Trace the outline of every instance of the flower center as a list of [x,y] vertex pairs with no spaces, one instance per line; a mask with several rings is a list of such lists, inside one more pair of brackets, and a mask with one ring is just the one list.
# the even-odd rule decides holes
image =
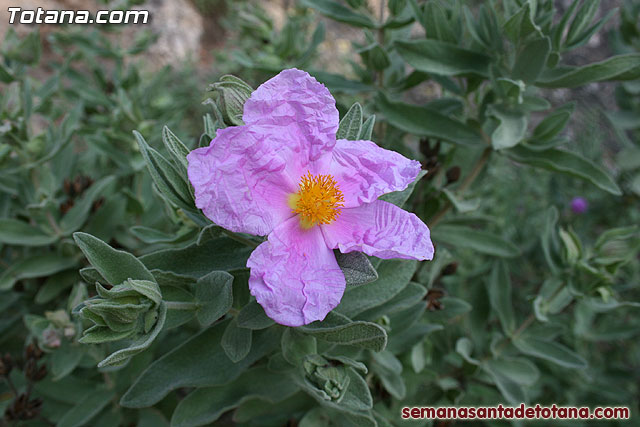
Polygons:
[[318,224],[328,224],[334,221],[340,213],[340,207],[343,207],[344,198],[334,178],[330,175],[313,175],[309,172],[301,178],[298,192],[290,195],[289,200],[289,205],[295,214],[299,214],[301,223],[304,228],[310,228]]

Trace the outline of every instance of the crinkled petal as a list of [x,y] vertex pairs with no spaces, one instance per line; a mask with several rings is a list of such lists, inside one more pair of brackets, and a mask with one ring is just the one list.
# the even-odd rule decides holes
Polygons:
[[281,324],[289,326],[299,326],[323,319],[340,302],[346,285],[344,276],[336,261],[333,251],[326,246],[321,230],[317,226],[306,230],[302,229],[298,218],[294,217],[277,227],[269,236],[268,240],[256,248],[246,264],[250,269],[249,289],[270,318]]
[[313,161],[332,148],[335,144],[335,137],[339,121],[339,115],[335,105],[335,101],[326,87],[306,72],[296,69],[289,69],[283,71],[258,87],[244,105],[243,119],[246,125],[263,124],[285,126],[296,124],[307,141],[308,160]]
[[385,193],[404,190],[419,174],[421,167],[418,161],[409,159],[396,152],[384,149],[372,142],[363,140],[358,141],[338,140],[332,154],[330,172],[338,183],[345,199],[344,206],[348,208],[372,202]]
[[423,260],[431,260],[435,254],[428,227],[414,214],[406,211],[390,203],[381,200],[377,200],[372,203],[349,209],[342,209],[341,213],[337,220],[330,224],[321,226],[328,247],[338,249],[343,253],[355,251],[361,251],[369,255],[385,259],[396,258]]
[[260,235],[267,235],[278,225],[293,215],[287,201],[289,194],[297,192],[299,178],[308,167],[300,153],[303,140],[296,126],[262,126],[254,125],[220,129],[209,147],[198,148],[188,155],[188,177],[194,188],[196,206],[201,209],[207,217],[217,224],[232,231]]

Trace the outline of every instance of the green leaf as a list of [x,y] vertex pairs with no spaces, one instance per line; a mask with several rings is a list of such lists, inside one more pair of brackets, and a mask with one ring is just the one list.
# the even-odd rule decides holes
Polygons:
[[565,43],[570,46],[574,40],[589,27],[599,8],[600,4],[600,0],[587,0],[582,3],[569,27]]
[[525,38],[534,31],[541,35],[541,30],[534,22],[531,15],[531,4],[527,2],[503,24],[503,28],[506,35],[516,44]]
[[145,243],[149,244],[164,243],[177,243],[185,240],[194,235],[194,230],[186,231],[188,232],[167,233],[151,228],[143,226],[132,226],[129,230],[133,235]]
[[491,273],[488,279],[488,293],[491,306],[498,315],[502,327],[506,334],[510,335],[515,329],[515,314],[514,316],[511,294],[512,288],[507,265],[504,261],[495,261]]
[[133,131],[134,135],[137,141],[141,153],[146,163],[148,169],[155,184],[158,189],[168,201],[179,207],[188,211],[195,211],[195,206],[191,195],[191,191],[185,177],[167,160],[155,150],[150,147],[139,132]]
[[407,389],[401,374],[403,369],[402,364],[390,351],[382,351],[377,353],[372,353],[372,362],[370,366],[372,372],[376,374],[381,381],[385,389],[395,398],[400,400],[404,399]]
[[444,41],[444,42],[457,43],[460,35],[455,33],[455,28],[449,20],[447,16],[447,12],[440,2],[432,1],[425,4],[424,11],[421,15],[427,38]]
[[76,266],[77,262],[74,258],[58,255],[54,253],[45,253],[47,254],[36,255],[25,257],[17,261],[4,270],[0,275],[0,290],[8,290],[19,280],[40,277],[45,277]]
[[521,146],[510,149],[506,154],[517,162],[571,175],[588,181],[605,191],[615,195],[622,195],[621,190],[612,178],[604,171],[599,166],[575,153],[557,149],[552,149],[541,151],[534,151]]
[[75,345],[66,340],[62,340],[61,346],[53,352],[51,359],[51,373],[55,382],[63,378],[72,372],[77,367],[85,353],[85,349],[76,344]]
[[357,138],[359,140],[371,140],[376,119],[376,115],[372,115],[362,124],[360,132]]
[[[373,401],[369,387],[364,379],[353,369],[353,368],[349,367],[346,370],[349,380],[349,386],[344,396],[339,404],[342,410],[347,409],[346,415],[354,414],[356,413],[351,411],[366,411],[372,408],[373,404]],[[366,425],[362,421],[358,420],[354,425]],[[358,413],[359,416],[362,413]]]
[[75,203],[73,207],[66,213],[60,222],[60,228],[64,234],[69,234],[81,228],[86,221],[95,200],[104,194],[106,188],[115,181],[114,177],[108,176],[91,185],[88,190],[84,193],[82,199]]
[[388,68],[391,64],[389,55],[385,49],[378,42],[374,42],[356,51],[360,55],[363,62],[369,69],[376,71],[380,71]]
[[2,64],[0,64],[0,82],[7,84],[12,82],[16,79],[15,78],[7,68]]
[[364,311],[384,303],[392,298],[407,286],[417,267],[417,262],[408,260],[383,260],[378,267],[378,279],[367,285],[347,288],[341,302],[335,310],[347,316],[351,317],[355,316]]
[[540,358],[551,362],[563,367],[574,369],[583,369],[587,367],[587,363],[582,357],[563,345],[555,342],[545,341],[541,339],[530,336],[520,336],[512,340],[515,347],[523,353],[531,356]]
[[526,387],[533,387],[540,377],[540,373],[535,364],[528,360],[523,358],[499,358],[497,359],[489,359],[486,363],[492,367],[492,370],[499,372],[521,386]]
[[309,7],[316,10],[320,13],[336,21],[346,23],[354,26],[368,28],[375,28],[376,26],[374,22],[369,17],[355,12],[349,8],[333,0],[301,0],[300,3],[304,6]]
[[493,380],[498,389],[510,404],[515,405],[528,401],[525,391],[522,387],[501,371],[499,364],[490,360],[482,365],[483,369]]
[[2,218],[0,221],[0,243],[23,246],[45,246],[51,244],[57,240],[58,236],[47,234],[39,228],[22,221],[6,218]]
[[595,33],[599,31],[609,19],[613,16],[618,12],[618,8],[614,8],[609,10],[607,14],[600,19],[594,24],[590,27],[585,29],[581,32],[574,32],[572,35],[571,30],[567,35],[564,48],[565,50],[574,49],[587,43]]
[[344,275],[347,285],[360,285],[372,282],[378,279],[378,273],[372,265],[367,256],[360,252],[352,252],[344,254],[336,250],[334,252],[336,260]]
[[106,326],[95,325],[85,331],[82,337],[78,341],[83,344],[98,344],[115,341],[119,341],[131,337],[135,333],[135,329],[120,331],[115,331]]
[[573,15],[576,9],[580,3],[580,1],[573,1],[570,5],[566,10],[559,22],[556,26],[553,31],[553,35],[552,39],[554,50],[560,50],[563,36],[565,35],[568,23],[570,19]]
[[466,146],[476,146],[483,143],[481,135],[473,129],[460,122],[429,108],[411,105],[399,102],[392,102],[382,94],[377,98],[376,107],[385,117],[390,124],[406,132],[421,136],[425,136],[444,140],[456,144]]
[[227,237],[208,240],[200,245],[194,244],[178,249],[170,249],[160,250],[140,257],[140,261],[149,269],[165,271],[198,279],[214,271],[232,271],[246,268],[246,262],[253,249]]
[[465,337],[460,337],[456,342],[455,348],[457,353],[461,355],[468,363],[475,365],[479,365],[481,363],[476,359],[474,359],[471,355],[473,351],[473,342],[469,338]]
[[221,345],[225,353],[233,363],[237,363],[246,357],[251,349],[252,337],[252,330],[239,327],[235,318],[228,325],[224,332],[221,342]]
[[488,69],[491,62],[491,58],[482,53],[462,48],[454,44],[433,40],[426,39],[416,41],[398,40],[394,42],[394,46],[399,55],[411,66],[420,71],[428,73],[446,76],[470,75],[475,75],[484,77],[488,76]]
[[539,39],[535,39],[527,43],[517,56],[516,61],[511,74],[511,78],[521,80],[528,84],[533,84],[537,79],[545,67],[549,55],[551,51],[551,42],[549,37]]
[[362,106],[357,102],[352,105],[340,122],[336,135],[336,139],[357,140],[362,128],[362,119],[363,121]]
[[462,226],[444,225],[440,225],[432,230],[432,240],[454,247],[468,248],[477,252],[498,257],[505,257],[509,258],[519,256],[520,252],[517,246],[501,237],[490,232],[482,230],[478,230]]
[[74,269],[60,272],[48,277],[44,284],[39,289],[34,299],[35,304],[45,304],[49,302],[59,295],[68,288],[78,281],[79,277],[77,271]]
[[315,337],[303,333],[294,328],[286,328],[282,336],[282,354],[285,360],[295,366],[301,365],[304,358],[308,355],[317,353],[317,342]]
[[409,308],[424,297],[427,291],[425,287],[416,283],[410,282],[406,287],[386,303],[365,311],[357,315],[357,319],[374,321],[386,315],[390,315]]
[[314,322],[305,326],[299,327],[300,330],[315,337],[332,343],[357,346],[375,351],[381,351],[386,347],[387,339],[386,331],[380,326],[374,323],[362,321],[351,321],[347,318],[334,312],[330,312],[323,322]]
[[189,153],[189,150],[183,142],[165,125],[162,130],[162,139],[165,146],[174,159],[178,165],[180,165],[184,168],[185,172],[188,166],[186,157]]
[[516,146],[526,135],[528,120],[527,116],[521,112],[509,110],[501,106],[492,106],[488,110],[488,114],[498,119],[500,123],[491,136],[491,142],[494,149],[499,150]]
[[58,427],[79,427],[85,425],[104,408],[111,403],[111,401],[115,395],[115,391],[100,389],[95,389],[88,393],[72,407],[69,411],[64,414],[57,424]]
[[254,299],[241,309],[237,317],[238,326],[249,329],[256,330],[264,329],[276,323],[266,315],[263,308]]
[[112,285],[118,285],[130,278],[155,282],[153,275],[147,269],[139,259],[127,252],[114,249],[103,241],[86,233],[76,232],[73,236],[76,243],[85,255],[93,267]]
[[232,381],[251,365],[277,347],[280,342],[279,337],[280,329],[272,328],[257,332],[253,336],[251,349],[248,355],[236,364],[231,361],[222,349],[220,343],[224,332],[229,322],[224,320],[194,336],[161,357],[150,365],[138,378],[124,395],[120,402],[122,406],[135,408],[151,406],[158,402],[172,390],[182,387],[203,387],[220,385]]
[[231,307],[233,302],[232,290],[233,276],[227,272],[221,271],[214,271],[199,279],[196,285],[195,297],[200,307],[199,308],[196,315],[198,320],[202,326],[207,327],[227,313]]
[[480,204],[480,199],[478,198],[470,200],[459,200],[457,196],[450,190],[446,188],[442,188],[442,192],[451,203],[457,211],[461,213],[465,213],[477,210]]
[[570,103],[560,108],[553,113],[544,118],[536,127],[533,132],[533,140],[540,140],[544,141],[549,140],[563,130],[571,116],[575,103]]
[[594,82],[614,80],[632,80],[640,77],[640,54],[635,53],[633,54],[621,55],[612,57],[602,61],[579,67],[558,67],[548,70],[541,75],[536,84],[537,86],[553,88],[572,88]]
[[158,285],[155,281],[129,279],[127,282],[132,289],[136,292],[144,296],[153,302],[153,307],[157,307],[161,303],[162,299],[162,294]]
[[150,346],[162,329],[166,320],[167,312],[166,304],[161,303],[158,309],[158,318],[152,330],[148,333],[136,339],[126,348],[117,351],[111,354],[99,363],[97,367],[114,366],[120,365],[136,354],[140,353]]
[[172,416],[171,425],[175,427],[182,427],[202,425],[213,423],[224,413],[249,400],[258,398],[271,403],[276,403],[285,399],[297,391],[298,387],[288,376],[271,372],[264,367],[256,367],[246,372],[234,381],[224,386],[196,389],[179,402]]

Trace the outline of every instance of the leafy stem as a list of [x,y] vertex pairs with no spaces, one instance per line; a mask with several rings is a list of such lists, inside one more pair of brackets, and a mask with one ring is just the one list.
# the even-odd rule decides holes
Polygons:
[[[504,348],[508,342],[511,342],[518,337],[534,322],[536,318],[534,313],[531,313],[520,325],[508,338],[497,347],[495,352],[495,356],[499,355]],[[548,298],[548,302],[553,301],[560,293],[566,285],[557,288],[552,295]],[[487,356],[485,359],[489,358]]]
[[[475,180],[486,164],[493,150],[491,147],[486,147],[474,165],[470,173],[465,178],[457,189],[457,195],[464,193]],[[432,229],[444,216],[452,207],[452,203],[448,200],[443,207],[434,215],[429,224]]]

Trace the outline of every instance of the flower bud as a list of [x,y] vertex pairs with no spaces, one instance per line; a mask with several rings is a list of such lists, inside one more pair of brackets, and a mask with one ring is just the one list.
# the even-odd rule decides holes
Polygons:
[[10,354],[6,353],[3,357],[0,357],[0,377],[3,376],[8,376],[10,373],[13,367],[13,362]]
[[94,326],[85,331],[79,342],[94,343],[118,340],[146,333],[153,328],[158,318],[158,309],[162,299],[161,293],[157,284],[151,281],[130,279],[108,290],[98,283],[96,287],[98,296],[85,301],[80,313],[83,318],[93,322]]
[[219,82],[214,83],[209,86],[209,91],[213,91],[218,93],[218,98],[215,103],[222,115],[225,123],[234,126],[239,126],[244,124],[242,117],[244,108],[244,104],[253,91],[253,88],[242,80],[234,76],[228,75],[221,77]]
[[53,328],[49,327],[42,332],[42,342],[46,347],[51,348],[59,348],[61,345],[61,341],[60,336],[57,330]]
[[446,171],[447,184],[455,183],[459,180],[461,173],[461,168],[458,166],[453,166]]
[[448,264],[442,269],[441,274],[443,276],[452,275],[456,273],[458,267],[458,263],[456,262],[452,262]]
[[345,366],[336,362],[331,362],[317,354],[307,355],[303,363],[303,368],[305,372],[305,379],[327,400],[338,402],[343,398],[349,384],[350,380]]

